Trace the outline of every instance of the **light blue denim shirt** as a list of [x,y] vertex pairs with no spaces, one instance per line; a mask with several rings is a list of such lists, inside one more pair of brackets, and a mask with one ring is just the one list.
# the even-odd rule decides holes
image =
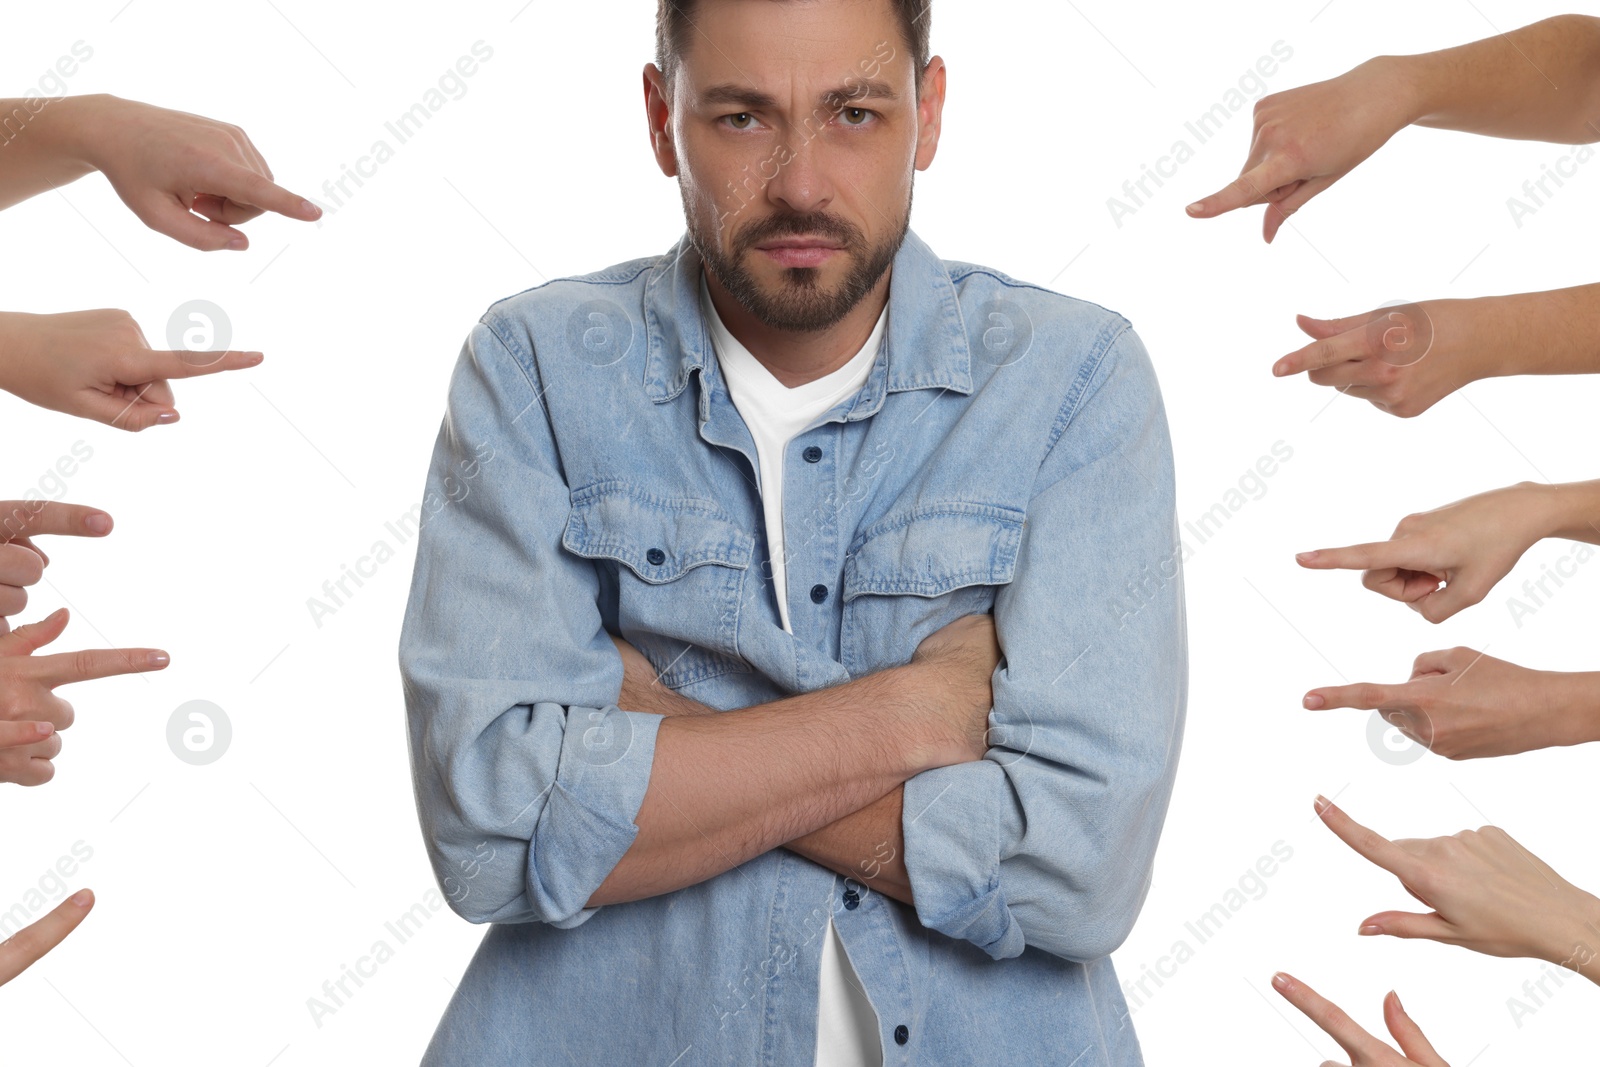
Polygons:
[[[768,563],[752,438],[728,396],[698,303],[699,258],[686,234],[669,253],[547,283],[494,304],[472,329],[456,367],[428,479],[418,554],[399,647],[419,816],[432,865],[456,913],[489,928],[426,1052],[427,1065],[597,1064],[810,1067],[815,1045],[821,940],[830,913],[874,1005],[887,1065],[1141,1064],[1141,1055],[1109,954],[1125,940],[1145,900],[1180,749],[1187,691],[1187,647],[1172,456],[1163,403],[1148,354],[1124,317],[983,267],[941,260],[912,232],[893,261],[886,338],[863,389],[819,418],[788,446],[783,489],[791,634],[782,630]],[[779,847],[699,884],[653,898],[590,909],[584,905],[633,842],[662,716],[617,708],[624,667],[607,633],[621,634],[653,663],[665,684],[719,711],[755,705],[906,663],[921,640],[960,615],[992,611],[1004,659],[993,676],[992,743],[984,759],[927,771],[905,782],[902,827],[914,909]]]

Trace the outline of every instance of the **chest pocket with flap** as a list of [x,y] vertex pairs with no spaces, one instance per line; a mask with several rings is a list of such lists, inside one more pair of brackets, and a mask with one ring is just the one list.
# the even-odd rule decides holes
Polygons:
[[622,483],[608,481],[575,492],[561,543],[574,554],[596,560],[601,570],[603,595],[613,595],[618,632],[644,655],[660,673],[662,684],[674,689],[721,674],[751,670],[738,654],[737,637],[742,584],[754,552],[755,538],[725,517],[712,501],[693,498],[659,498]]
[[933,503],[889,516],[858,534],[847,554],[843,573],[841,659],[852,678],[908,662],[920,641],[959,616],[992,611],[996,588],[1013,580],[1025,515],[1015,509],[962,502]]

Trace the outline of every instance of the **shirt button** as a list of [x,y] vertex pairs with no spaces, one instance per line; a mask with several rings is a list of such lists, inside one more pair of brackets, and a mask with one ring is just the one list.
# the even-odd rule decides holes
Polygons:
[[844,893],[843,898],[844,907],[848,910],[855,910],[859,905],[860,899],[855,889],[851,888],[847,888]]
[[660,566],[665,560],[665,554],[663,550],[659,548],[650,548],[646,554],[646,558],[651,565]]
[[812,587],[810,591],[810,596],[814,603],[820,604],[825,601],[828,595],[828,589],[825,585],[817,584]]
[[909,1037],[909,1031],[907,1025],[901,1024],[896,1027],[893,1035],[895,1042],[899,1045],[904,1045],[908,1043]]
[[815,463],[819,462],[822,456],[822,451],[820,447],[814,446],[809,446],[804,450],[803,455],[804,460],[809,463]]

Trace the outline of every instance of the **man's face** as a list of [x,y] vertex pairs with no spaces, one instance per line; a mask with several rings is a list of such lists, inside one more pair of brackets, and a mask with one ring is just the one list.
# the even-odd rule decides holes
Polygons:
[[931,162],[938,121],[920,122],[913,63],[889,0],[811,0],[777,3],[748,0],[700,0],[671,91],[670,142],[663,165],[675,164],[690,236],[711,274],[752,314],[774,330],[818,331],[836,324],[873,290],[891,264],[909,225],[914,170]]

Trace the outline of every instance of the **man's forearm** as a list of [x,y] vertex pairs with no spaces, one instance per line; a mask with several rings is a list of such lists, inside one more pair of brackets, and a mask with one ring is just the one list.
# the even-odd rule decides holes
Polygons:
[[[757,706],[712,714],[671,714],[660,723],[649,785],[635,821],[640,831],[632,846],[587,903],[592,906],[645,898],[701,882],[769,850],[817,831],[883,798],[913,774],[948,761],[949,744],[937,735],[936,719],[922,710],[932,691],[923,672],[914,664],[882,671],[845,684]],[[852,826],[851,839],[879,830]]]
[[915,903],[905,863],[902,820],[904,789],[903,782],[874,802],[819,829],[787,843],[785,847],[820,865],[852,878],[874,890],[909,905]]
[[1411,91],[1413,124],[1505,138],[1528,139],[1572,144],[1600,141],[1600,19],[1579,15],[1562,15],[1476,42],[1421,55],[1379,57],[1379,61],[1395,69]]
[[[865,806],[782,846],[820,865],[852,878],[905,904],[915,903],[903,858],[902,805],[904,790],[903,783]],[[629,691],[626,706],[632,709],[669,716],[718,714],[717,710],[680,694],[656,681]]]

